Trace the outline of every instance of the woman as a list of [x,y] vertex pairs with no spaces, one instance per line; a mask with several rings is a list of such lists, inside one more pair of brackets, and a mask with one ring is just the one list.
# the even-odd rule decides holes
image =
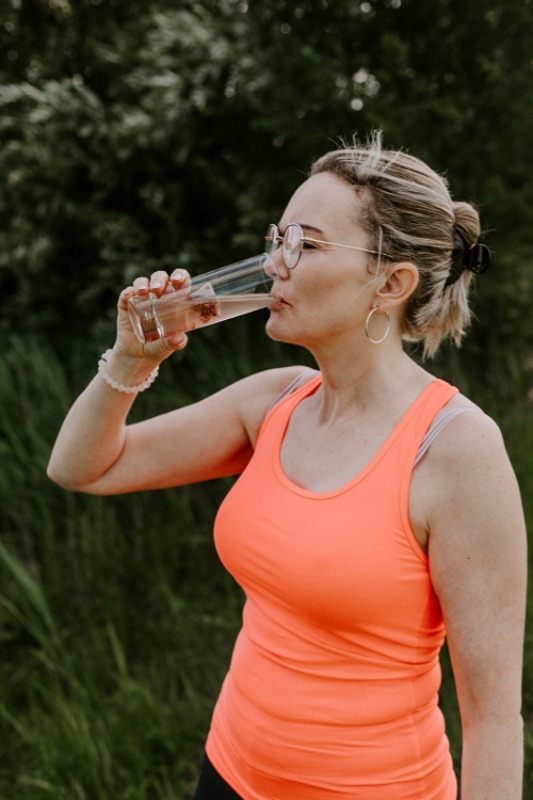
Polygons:
[[526,542],[519,492],[497,426],[456,389],[430,375],[403,351],[402,340],[423,341],[426,354],[434,354],[445,335],[459,343],[469,320],[467,294],[473,273],[485,270],[489,251],[478,243],[479,219],[471,205],[452,202],[445,182],[424,163],[404,153],[383,151],[378,135],[366,146],[357,145],[325,154],[292,197],[278,225],[267,234],[275,271],[272,308],[266,328],[269,337],[309,348],[320,371],[297,367],[270,370],[247,378],[191,406],[127,427],[126,418],[136,392],[152,383],[158,364],[188,343],[185,334],[141,346],[132,333],[126,308],[129,296],[178,290],[189,277],[181,270],[139,278],[119,296],[117,341],[65,420],[50,460],[49,477],[67,489],[103,495],[167,487],[242,473],[216,516],[215,539],[221,559],[247,592],[243,624],[213,718],[196,799],[291,800],[455,800],[457,788],[437,697],[440,680],[438,656],[446,631],[455,674],[463,728],[461,800],[518,800],[521,796],[522,748],[520,693],[525,594]]

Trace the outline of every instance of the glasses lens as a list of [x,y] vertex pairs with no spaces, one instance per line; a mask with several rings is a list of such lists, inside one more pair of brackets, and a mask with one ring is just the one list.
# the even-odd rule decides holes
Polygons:
[[288,269],[294,269],[298,263],[302,250],[302,230],[298,224],[291,224],[287,226],[283,239],[283,254],[284,262]]
[[265,237],[265,251],[268,255],[272,255],[278,246],[278,242],[279,234],[277,226],[274,224],[270,224],[267,230]]

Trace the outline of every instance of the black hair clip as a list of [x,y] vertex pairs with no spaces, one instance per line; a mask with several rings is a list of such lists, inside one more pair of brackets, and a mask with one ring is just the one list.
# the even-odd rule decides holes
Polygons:
[[491,251],[487,245],[479,243],[469,246],[462,235],[454,229],[453,247],[452,254],[452,264],[450,272],[445,284],[445,288],[451,284],[455,283],[466,269],[477,275],[485,273],[489,268],[491,255]]

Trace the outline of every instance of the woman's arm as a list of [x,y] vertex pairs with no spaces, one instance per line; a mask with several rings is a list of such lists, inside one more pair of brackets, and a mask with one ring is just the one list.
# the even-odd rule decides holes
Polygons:
[[[242,470],[250,457],[258,430],[270,403],[303,368],[289,367],[260,373],[244,379],[197,403],[130,426],[125,424],[135,396],[114,390],[98,374],[73,405],[62,426],[53,449],[48,468],[48,476],[66,489],[96,494],[113,494],[174,486],[234,474]],[[179,334],[172,340],[161,340],[142,346],[134,336],[127,312],[127,298],[135,293],[140,294],[148,292],[147,279],[138,279],[137,285],[124,290],[119,299],[117,341],[107,365],[108,372],[114,380],[125,385],[134,385],[143,382],[156,365],[187,343],[186,337]],[[159,281],[163,291],[169,276],[164,273],[155,273],[151,281]],[[181,286],[188,276],[184,273],[174,286]]]
[[443,610],[462,719],[463,741],[461,800],[522,800],[523,740],[521,710],[521,688],[525,610],[527,558],[526,533],[518,486],[497,427],[487,416],[468,414],[453,420],[432,446],[425,469],[426,485],[432,484],[431,501],[428,509],[429,551],[431,576]]
[[244,468],[252,454],[256,435],[269,405],[302,368],[287,367],[252,375],[196,403],[132,425],[126,425],[126,417],[132,403],[131,395],[124,395],[111,388],[97,375],[72,407],[63,424],[53,449],[48,468],[49,477],[64,488],[73,491],[105,495],[171,487],[236,474]]

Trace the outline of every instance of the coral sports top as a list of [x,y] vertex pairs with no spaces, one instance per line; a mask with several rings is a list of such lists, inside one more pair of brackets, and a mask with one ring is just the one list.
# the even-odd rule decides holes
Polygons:
[[280,448],[293,408],[321,385],[320,375],[278,403],[265,418],[252,459],[220,507],[215,526],[215,540],[220,559],[247,593],[242,626],[214,714],[206,748],[213,766],[244,800],[456,800],[457,787],[437,696],[441,678],[438,656],[445,634],[440,606],[431,584],[427,558],[414,537],[408,516],[408,497],[411,473],[418,449],[435,415],[458,390],[436,379],[417,398],[366,468],[340,489],[321,493],[305,490],[287,479],[280,464]]

